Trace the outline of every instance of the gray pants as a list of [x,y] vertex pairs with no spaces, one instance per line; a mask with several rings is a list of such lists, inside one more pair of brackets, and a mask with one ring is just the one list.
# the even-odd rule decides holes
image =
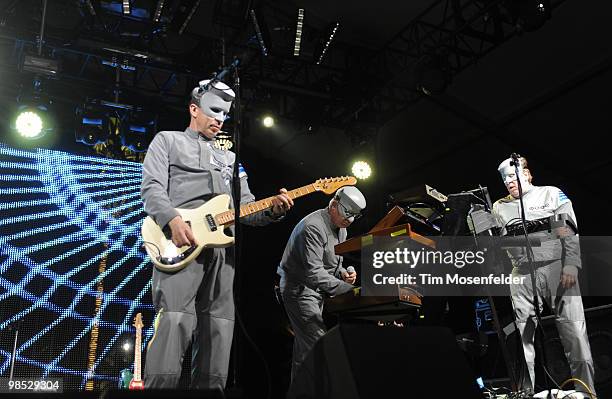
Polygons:
[[291,380],[293,380],[297,371],[308,353],[313,347],[317,340],[326,333],[326,328],[322,318],[323,300],[321,295],[315,291],[302,285],[292,283],[282,277],[280,283],[280,289],[283,299],[284,306],[293,329],[295,335],[294,340],[292,358]]
[[[579,289],[578,284],[568,290],[559,286],[562,267],[561,261],[557,261],[545,266],[537,268],[535,272],[540,309],[543,310],[543,300],[545,300],[555,315],[556,326],[570,367],[572,377],[580,379],[594,392],[594,367],[587,333],[582,300]],[[534,368],[535,356],[534,340],[537,323],[534,310],[532,283],[527,266],[513,269],[513,276],[525,276],[524,283],[519,285],[511,285],[512,300],[517,327],[520,333],[528,373],[523,373],[521,388],[533,391],[535,379],[535,372]],[[585,391],[581,384],[576,384],[576,390]],[[558,381],[559,385],[564,381]]]
[[191,389],[224,389],[227,378],[234,323],[234,307],[233,288],[234,268],[232,259],[225,259],[231,252],[221,248],[205,250],[196,260],[182,270],[172,274],[166,273],[153,269],[152,294],[157,314],[155,322],[155,332],[148,346],[144,376],[145,388],[176,388],[180,379],[183,356],[190,342],[192,342]]

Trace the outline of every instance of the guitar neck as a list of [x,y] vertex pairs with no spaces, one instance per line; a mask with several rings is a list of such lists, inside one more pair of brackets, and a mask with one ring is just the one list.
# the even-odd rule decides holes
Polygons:
[[141,376],[141,328],[136,328],[136,335],[134,353],[134,374],[133,378],[135,381],[139,381],[142,379]]
[[[272,196],[267,198],[247,204],[240,206],[240,217],[241,218],[263,211],[272,207],[275,196]],[[310,184],[288,191],[287,196],[292,199],[295,199],[312,193],[316,191],[314,184]],[[216,216],[217,223],[221,225],[230,225],[234,223],[234,210],[230,210],[221,213]]]

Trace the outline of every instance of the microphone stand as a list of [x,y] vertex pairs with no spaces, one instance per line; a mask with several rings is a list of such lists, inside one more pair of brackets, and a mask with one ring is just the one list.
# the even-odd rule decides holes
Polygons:
[[[531,243],[529,239],[526,224],[525,210],[524,206],[522,185],[519,173],[519,168],[520,158],[521,157],[514,153],[511,156],[515,169],[515,175],[517,178],[517,183],[519,194],[521,221],[527,249],[527,254],[530,276],[532,285],[533,295],[534,312],[536,317],[537,325],[534,334],[534,352],[536,347],[535,342],[537,330],[539,329],[544,340],[547,339],[542,324],[539,303],[539,298],[537,290],[537,284],[535,274],[535,269],[533,263],[533,255]],[[548,377],[546,349],[542,350],[543,361],[545,373],[545,385],[548,392],[546,397],[553,399]],[[535,381],[532,381],[532,386],[535,391]]]
[[[515,370],[510,360],[510,356],[508,350],[505,337],[502,328],[495,302],[490,290],[489,286],[485,286],[485,291],[491,310],[496,333],[502,355],[508,374],[511,386],[511,388],[514,392],[518,391],[518,381],[515,372]],[[474,195],[479,200],[483,203],[485,211],[490,213],[492,207],[488,196],[488,192],[481,186],[479,186],[481,197]],[[474,230],[472,235],[473,235],[475,242],[476,248],[480,249],[478,242],[478,238],[479,234]],[[494,236],[493,231],[489,229],[487,229],[485,235],[490,237]]]
[[[236,58],[224,71],[228,71],[231,67],[233,71],[235,98],[234,102],[235,106],[234,114],[235,118],[234,135],[234,144],[233,148],[235,155],[232,182],[232,192],[234,211],[234,244],[233,248],[235,277],[234,278],[234,291],[235,313],[237,311],[240,299],[241,277],[241,269],[240,265],[241,257],[241,239],[240,216],[241,188],[239,173],[241,133],[242,122],[241,107],[240,84],[238,66],[240,62],[238,58]],[[234,343],[232,346],[233,369],[232,378],[232,388],[239,391],[238,383],[240,347],[240,337],[239,330],[234,329]]]

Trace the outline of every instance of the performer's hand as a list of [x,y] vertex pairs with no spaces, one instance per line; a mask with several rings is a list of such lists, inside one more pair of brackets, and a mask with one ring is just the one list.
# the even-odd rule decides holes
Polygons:
[[561,275],[561,279],[560,283],[563,288],[568,289],[572,287],[576,284],[576,276],[572,275],[573,274],[562,273]]
[[189,225],[182,220],[181,216],[177,216],[169,222],[169,226],[171,230],[172,236],[172,241],[176,247],[180,247],[188,245],[197,245],[195,238],[191,229]]
[[354,284],[356,280],[357,276],[357,273],[354,271],[350,272],[342,272],[342,279],[346,282],[350,284]]
[[272,207],[272,211],[274,215],[282,215],[286,213],[294,204],[293,200],[289,197],[285,188],[279,189],[279,194],[272,199],[273,206]]

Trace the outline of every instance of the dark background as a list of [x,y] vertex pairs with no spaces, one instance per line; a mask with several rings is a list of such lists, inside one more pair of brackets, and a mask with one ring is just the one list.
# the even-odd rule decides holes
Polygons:
[[[242,161],[248,174],[251,190],[260,198],[275,193],[280,187],[295,188],[322,177],[348,174],[354,158],[368,158],[373,168],[372,178],[358,185],[368,199],[368,215],[351,228],[353,235],[364,233],[388,211],[388,194],[426,183],[446,194],[488,185],[493,201],[506,193],[495,168],[514,151],[528,157],[535,184],[559,186],[573,202],[582,235],[607,235],[611,166],[606,140],[611,124],[611,4],[602,0],[583,2],[575,0],[544,2],[550,18],[539,20],[526,12],[539,2],[481,1],[288,1],[205,0],[200,2],[182,33],[178,31],[196,2],[185,0],[166,1],[159,23],[151,20],[157,1],[132,1],[132,9],[145,11],[122,17],[119,2],[91,0],[96,15],[91,14],[86,1],[50,0],[42,55],[63,61],[59,78],[42,78],[42,89],[52,101],[57,128],[41,142],[23,143],[10,130],[17,97],[31,91],[34,74],[20,70],[22,54],[34,51],[40,26],[41,0],[6,1],[0,4],[0,140],[13,146],[43,147],[90,155],[94,150],[74,142],[74,110],[88,98],[113,100],[142,106],[158,115],[158,130],[182,130],[188,123],[185,98],[198,81],[232,60],[233,56],[241,56],[241,90],[244,108]],[[298,200],[283,222],[263,228],[244,227],[239,308],[247,328],[271,367],[275,393],[283,392],[288,377],[291,340],[284,332],[281,314],[273,295],[275,270],[291,230],[304,214],[326,205],[329,198],[316,194]],[[262,392],[265,379],[262,364],[251,348],[241,342],[242,380],[248,392]],[[303,47],[299,57],[292,56],[296,12],[305,7]],[[316,64],[322,43],[329,37],[327,28],[338,20],[341,25],[321,64]],[[262,56],[249,12],[254,9],[270,54]],[[134,66],[134,71],[121,71],[119,85],[115,88],[116,69],[101,64],[112,59]],[[263,111],[275,114],[278,124],[271,130],[259,126]],[[608,298],[585,298],[585,307],[608,303]],[[472,314],[459,317],[458,324],[474,318]],[[235,124],[231,119],[226,126],[231,133]],[[118,149],[114,157],[126,157]],[[135,53],[147,54],[145,61]]]

